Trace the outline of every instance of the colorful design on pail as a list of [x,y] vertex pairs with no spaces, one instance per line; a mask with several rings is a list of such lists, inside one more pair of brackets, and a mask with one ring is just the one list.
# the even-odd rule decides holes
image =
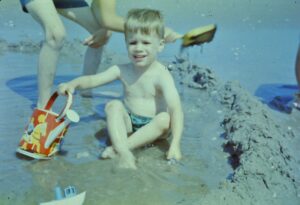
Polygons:
[[18,152],[27,156],[38,159],[47,158],[51,156],[58,151],[62,140],[66,133],[71,122],[78,122],[79,118],[78,114],[74,111],[69,109],[72,103],[72,96],[68,93],[68,99],[64,108],[60,114],[51,111],[51,108],[55,100],[59,95],[55,92],[51,97],[48,102],[44,109],[40,109],[36,108],[33,113],[21,139],[17,151]]

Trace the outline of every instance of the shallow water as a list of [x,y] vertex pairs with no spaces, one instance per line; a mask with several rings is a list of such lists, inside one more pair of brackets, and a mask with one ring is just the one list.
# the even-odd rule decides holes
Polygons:
[[[76,95],[73,108],[81,115],[81,123],[71,126],[66,136],[63,148],[64,152],[51,160],[45,161],[28,160],[14,154],[23,129],[32,111],[30,108],[36,99],[36,79],[31,75],[26,75],[26,66],[30,67],[34,65],[15,66],[14,73],[5,65],[17,56],[19,61],[26,60],[29,56],[25,54],[6,53],[0,62],[5,74],[5,79],[1,79],[2,88],[1,93],[5,93],[6,98],[1,99],[1,116],[18,116],[16,117],[8,117],[0,123],[3,136],[11,136],[10,138],[2,137],[0,142],[7,145],[2,150],[1,160],[5,166],[0,169],[1,173],[0,200],[2,204],[36,204],[40,202],[52,200],[54,196],[53,189],[57,184],[61,186],[73,185],[77,187],[78,191],[87,191],[86,204],[98,204],[100,200],[102,204],[130,204],[138,202],[145,204],[197,204],[197,201],[211,189],[216,188],[220,182],[225,180],[231,170],[226,161],[227,154],[222,151],[222,138],[220,138],[222,131],[216,119],[221,119],[212,102],[207,101],[199,106],[199,100],[204,98],[186,89],[183,96],[186,115],[185,138],[182,145],[185,156],[184,160],[178,164],[170,166],[165,159],[166,142],[162,142],[156,146],[139,150],[135,152],[138,162],[139,171],[126,171],[118,169],[116,160],[99,160],[100,140],[104,132],[98,132],[105,127],[105,121],[99,114],[95,115],[95,108],[101,114],[100,105],[106,102],[107,98],[84,99]],[[74,76],[63,75],[58,77],[58,81],[65,81]],[[117,90],[119,84],[112,84],[107,87]],[[201,119],[195,110],[205,107],[205,111],[200,111]],[[15,73],[24,74],[15,78]],[[213,176],[210,170],[214,170]],[[200,118],[196,121],[192,119]]]
[[[81,119],[80,123],[71,126],[66,136],[63,148],[64,152],[48,161],[28,160],[14,154],[24,128],[31,114],[36,98],[36,79],[32,68],[36,63],[30,59],[37,57],[37,53],[29,54],[10,52],[5,52],[0,61],[0,65],[4,74],[1,78],[1,115],[6,117],[1,120],[1,125],[2,136],[11,136],[1,138],[1,143],[6,145],[1,150],[1,162],[6,165],[0,168],[1,175],[0,198],[1,204],[36,204],[40,202],[51,201],[54,197],[54,187],[58,185],[65,187],[69,185],[77,186],[78,192],[87,191],[86,204],[98,204],[100,200],[102,204],[131,204],[138,201],[144,204],[194,204],[212,189],[217,187],[220,182],[225,180],[229,173],[233,171],[227,163],[227,154],[223,152],[221,135],[222,131],[216,118],[222,119],[216,111],[213,102],[198,103],[206,96],[200,96],[190,89],[181,87],[180,91],[184,91],[183,102],[186,114],[185,139],[182,146],[185,157],[183,161],[175,165],[169,165],[165,159],[166,141],[156,146],[136,151],[139,171],[129,171],[119,170],[116,160],[99,160],[100,140],[105,132],[101,132],[105,126],[101,108],[111,98],[99,97],[92,99],[85,99],[76,94],[73,107],[80,115]],[[65,59],[60,65],[67,64],[56,78],[55,84],[69,80],[76,76],[63,74],[74,72],[74,67],[81,67],[76,62]],[[120,87],[120,83],[115,83],[102,88],[117,91]],[[64,104],[61,98],[57,105]],[[202,112],[194,111],[206,107]],[[198,117],[200,112],[203,117]],[[216,151],[211,153],[212,148]],[[215,171],[213,176],[211,170]],[[192,119],[200,118],[196,121]]]

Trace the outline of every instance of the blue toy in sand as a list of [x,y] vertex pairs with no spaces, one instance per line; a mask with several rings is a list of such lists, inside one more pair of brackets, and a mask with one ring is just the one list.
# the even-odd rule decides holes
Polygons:
[[293,108],[294,94],[298,92],[298,86],[296,85],[276,84],[264,84],[259,87],[255,92],[255,96],[259,97],[263,103],[267,104],[269,107],[273,109],[281,112],[290,114],[292,112]]
[[86,192],[83,192],[79,194],[77,194],[77,192],[74,186],[69,186],[64,189],[64,193],[62,190],[59,186],[56,186],[54,190],[55,192],[55,200],[48,202],[44,202],[39,204],[42,205],[81,205],[84,203]]

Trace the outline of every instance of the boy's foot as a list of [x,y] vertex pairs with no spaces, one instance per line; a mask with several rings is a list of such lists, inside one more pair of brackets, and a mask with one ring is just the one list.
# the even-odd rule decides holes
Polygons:
[[112,159],[116,157],[117,155],[112,146],[109,146],[108,148],[107,146],[101,154],[100,158],[103,159]]
[[119,159],[119,166],[120,168],[131,169],[135,169],[133,170],[137,169],[135,161],[135,158],[131,152],[129,152],[129,153],[121,155]]
[[182,47],[186,47],[194,45],[201,45],[201,44],[210,42],[213,38],[216,31],[216,26],[215,24],[211,24],[203,27],[196,28],[186,33],[183,37]]

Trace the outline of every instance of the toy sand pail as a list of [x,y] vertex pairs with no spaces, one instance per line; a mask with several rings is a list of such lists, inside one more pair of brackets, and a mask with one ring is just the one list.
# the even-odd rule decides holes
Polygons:
[[79,118],[78,114],[74,111],[70,109],[73,99],[72,95],[68,92],[66,102],[63,108],[59,114],[55,113],[51,109],[55,101],[59,95],[56,91],[50,98],[46,105],[43,109],[35,108],[27,126],[21,139],[18,147],[17,152],[35,159],[48,159],[54,154],[59,151],[62,140],[66,133],[71,122],[78,122]]

